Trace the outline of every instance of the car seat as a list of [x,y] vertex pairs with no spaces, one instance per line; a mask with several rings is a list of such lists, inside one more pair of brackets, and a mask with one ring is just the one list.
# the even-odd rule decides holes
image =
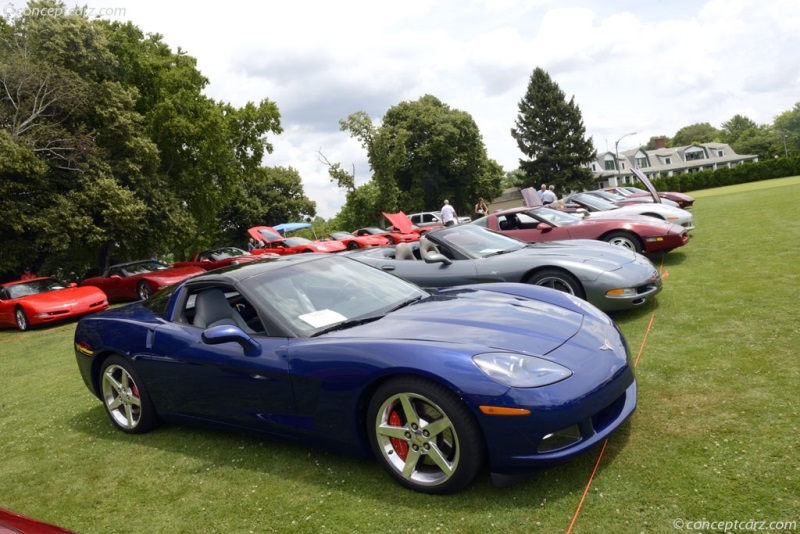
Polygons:
[[398,243],[395,247],[395,259],[400,260],[416,260],[416,258],[411,247],[408,243]]
[[437,246],[425,236],[421,236],[419,243],[419,248],[421,257],[424,261],[430,254],[439,254],[440,252]]
[[222,290],[218,288],[209,288],[197,294],[195,302],[195,313],[192,325],[202,328],[210,328],[214,326],[225,325],[230,325],[237,326],[247,333],[254,333],[237,311],[230,306]]

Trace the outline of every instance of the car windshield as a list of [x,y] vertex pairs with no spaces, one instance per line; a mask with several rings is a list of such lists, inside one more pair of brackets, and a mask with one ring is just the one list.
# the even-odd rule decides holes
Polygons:
[[475,259],[517,250],[527,247],[527,243],[518,240],[474,225],[458,225],[438,232],[430,237],[434,241],[446,245],[468,257]]
[[580,217],[564,212],[544,207],[531,209],[527,212],[520,212],[516,214],[523,226],[527,222],[536,222],[536,220],[544,221],[554,226],[558,227],[577,223],[581,221]]
[[626,198],[621,195],[605,191],[593,191],[592,194],[599,197],[603,198],[612,202],[620,201]]
[[593,195],[583,194],[578,194],[570,198],[576,202],[595,209],[599,211],[608,211],[616,209],[618,207],[606,200]]
[[285,244],[290,247],[306,245],[307,244],[312,242],[308,239],[300,237],[290,237],[285,239]]
[[157,260],[149,260],[125,265],[122,268],[127,276],[168,269],[171,267],[167,264]]
[[47,279],[33,280],[33,281],[11,285],[6,288],[9,298],[13,299],[58,290],[65,289],[66,287],[63,283],[52,278]]
[[632,193],[641,193],[650,194],[649,192],[637,187],[629,186],[623,188]]
[[328,235],[332,238],[338,240],[344,239],[348,239],[353,237],[353,235],[346,232],[333,232]]
[[309,337],[339,326],[378,319],[397,307],[429,295],[418,287],[394,276],[349,258],[330,255],[316,260],[297,263],[285,268],[271,271],[245,280],[244,284],[250,294],[254,294],[300,336]]

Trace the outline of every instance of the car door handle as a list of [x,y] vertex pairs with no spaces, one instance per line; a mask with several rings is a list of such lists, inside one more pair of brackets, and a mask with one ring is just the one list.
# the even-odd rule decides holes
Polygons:
[[385,266],[381,266],[381,269],[385,271],[391,271],[395,270],[395,266],[391,265],[383,265]]

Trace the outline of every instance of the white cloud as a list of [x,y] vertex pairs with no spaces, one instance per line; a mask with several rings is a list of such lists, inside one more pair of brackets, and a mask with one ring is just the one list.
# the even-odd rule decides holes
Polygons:
[[267,165],[293,166],[302,174],[307,196],[316,201],[322,217],[334,216],[344,200],[316,156],[319,150],[348,169],[355,164],[359,183],[369,176],[364,150],[337,123],[355,111],[364,110],[377,122],[390,106],[431,93],[450,106],[471,113],[481,130],[489,155],[508,170],[515,168],[520,154],[509,132],[533,68],[544,67],[569,98],[574,95],[598,150],[604,150],[626,132],[639,132],[621,142],[620,149],[633,147],[658,134],[672,135],[682,126],[705,121],[717,126],[739,112],[760,123],[767,123],[800,100],[800,4],[793,0],[728,0],[649,2],[570,0],[414,0],[405,2],[364,0],[269,2],[230,1],[211,8],[142,0],[90,0],[90,7],[124,7],[125,16],[147,33],[161,33],[173,50],[179,47],[198,59],[198,67],[209,79],[208,95],[238,105],[267,98],[279,104],[285,133],[272,139],[276,150],[264,160]]

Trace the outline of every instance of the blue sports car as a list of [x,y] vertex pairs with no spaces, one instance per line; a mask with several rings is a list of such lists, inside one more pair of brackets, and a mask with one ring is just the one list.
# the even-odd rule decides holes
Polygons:
[[625,339],[614,323],[595,307],[566,293],[531,285],[504,283],[456,287],[430,292],[351,258],[336,255],[304,254],[222,268],[190,278],[143,301],[86,317],[79,322],[75,335],[75,352],[80,372],[89,390],[102,401],[113,424],[124,433],[144,433],[163,421],[193,422],[246,430],[361,455],[372,454],[401,486],[436,495],[460,491],[487,465],[497,483],[537,467],[568,460],[606,438],[630,416],[636,405],[636,385]]

